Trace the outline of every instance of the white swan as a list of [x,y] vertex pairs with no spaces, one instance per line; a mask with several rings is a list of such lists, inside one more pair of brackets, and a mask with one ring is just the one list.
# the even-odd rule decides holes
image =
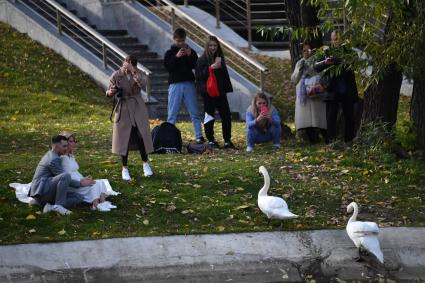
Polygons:
[[272,196],[268,196],[267,193],[269,189],[270,183],[270,178],[268,172],[264,166],[259,166],[259,172],[263,174],[264,178],[264,185],[258,194],[258,205],[261,211],[266,214],[269,219],[278,219],[282,220],[287,219],[297,218],[299,216],[289,212],[287,204],[284,199],[277,197]]
[[359,259],[363,249],[375,255],[378,260],[382,263],[384,262],[383,255],[380,246],[378,238],[379,230],[378,225],[374,222],[364,222],[356,220],[358,213],[358,206],[354,201],[347,206],[347,213],[350,213],[354,210],[353,214],[350,218],[347,224],[346,229],[348,235],[355,245],[359,250]]

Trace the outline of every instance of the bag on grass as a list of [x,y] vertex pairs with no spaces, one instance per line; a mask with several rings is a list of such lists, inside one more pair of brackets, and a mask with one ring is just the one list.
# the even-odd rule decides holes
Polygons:
[[181,153],[182,149],[182,139],[180,130],[178,130],[176,126],[172,124],[167,122],[163,122],[162,124],[157,126],[152,129],[152,138],[154,150],[154,153],[158,153],[162,154],[169,153]]
[[188,153],[201,154],[208,154],[213,152],[213,148],[211,145],[207,144],[189,144],[188,143],[187,148]]

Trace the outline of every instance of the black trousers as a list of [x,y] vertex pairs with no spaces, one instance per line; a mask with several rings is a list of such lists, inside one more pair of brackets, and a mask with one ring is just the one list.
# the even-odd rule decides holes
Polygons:
[[[204,102],[204,109],[205,113],[215,118],[215,112],[217,109],[221,119],[222,126],[223,138],[225,142],[229,142],[231,139],[231,114],[228,101],[226,95],[220,95],[222,96],[212,98],[207,94],[203,94]],[[214,132],[214,125],[215,119],[214,119],[204,124],[205,135],[210,142],[215,141]]]
[[313,127],[306,127],[308,128],[299,129],[305,131],[307,138],[310,143],[311,144],[315,144],[319,142],[320,142],[319,131],[322,136],[326,144],[328,141],[327,130]]
[[341,106],[342,108],[344,119],[344,141],[348,142],[354,139],[355,135],[355,125],[354,108],[355,100],[350,97],[341,96],[343,97],[338,97],[334,100],[327,102],[327,128],[328,139],[331,141],[336,139],[337,135],[337,121],[338,113]]
[[[128,143],[136,143],[138,146],[142,161],[147,162],[148,160],[148,156],[146,152],[144,144],[143,139],[138,130],[137,127],[132,127],[130,137],[130,142]],[[127,154],[121,157],[123,167],[128,165],[128,159],[129,147],[127,150]]]

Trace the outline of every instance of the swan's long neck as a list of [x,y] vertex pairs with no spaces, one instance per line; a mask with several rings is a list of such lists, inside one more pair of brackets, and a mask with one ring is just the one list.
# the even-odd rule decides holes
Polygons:
[[357,221],[356,220],[358,213],[358,205],[356,203],[352,203],[354,204],[351,204],[354,210],[353,214],[350,218],[348,222],[350,223],[351,222]]
[[269,189],[270,183],[270,178],[267,171],[266,170],[262,170],[261,173],[263,174],[264,178],[264,185],[261,190],[260,190],[258,195],[261,196],[267,196],[267,193]]

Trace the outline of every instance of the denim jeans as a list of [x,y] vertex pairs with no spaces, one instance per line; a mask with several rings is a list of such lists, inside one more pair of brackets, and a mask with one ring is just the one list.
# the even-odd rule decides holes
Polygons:
[[170,84],[168,90],[168,115],[167,122],[174,124],[176,123],[177,117],[178,112],[181,106],[182,101],[184,100],[185,105],[190,115],[194,129],[196,139],[202,137],[202,129],[197,100],[195,87],[194,82],[188,81],[186,82],[182,82]]
[[253,146],[256,144],[261,143],[265,143],[271,141],[275,144],[280,144],[281,133],[281,129],[280,126],[271,126],[265,133],[258,131],[256,127],[251,128],[247,128],[247,146],[255,147]]

